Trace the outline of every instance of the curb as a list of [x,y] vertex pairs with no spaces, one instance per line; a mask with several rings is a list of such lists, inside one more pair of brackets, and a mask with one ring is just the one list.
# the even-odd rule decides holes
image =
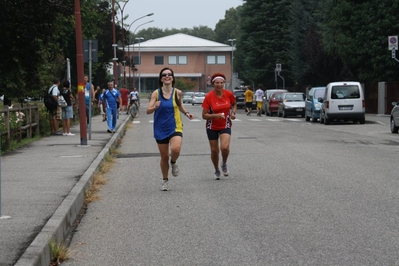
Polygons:
[[70,229],[77,218],[84,203],[85,191],[89,186],[93,175],[100,166],[106,155],[109,154],[111,148],[115,148],[118,142],[123,136],[125,125],[130,119],[129,115],[120,125],[116,133],[111,138],[84,173],[79,180],[71,190],[54,213],[50,218],[36,237],[18,260],[14,266],[49,266],[51,259],[51,254],[49,246],[49,240],[53,239],[58,243],[64,241]]

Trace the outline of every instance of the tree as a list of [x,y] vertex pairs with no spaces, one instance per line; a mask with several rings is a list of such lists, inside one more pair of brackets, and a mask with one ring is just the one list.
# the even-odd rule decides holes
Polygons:
[[285,78],[287,84],[292,84],[291,73],[291,59],[288,52],[290,40],[288,28],[290,20],[285,15],[289,13],[291,1],[285,0],[274,1],[256,0],[245,2],[240,10],[240,31],[237,40],[237,50],[235,53],[234,67],[240,72],[240,76],[247,82],[251,82],[264,87],[275,87],[274,75],[274,71],[276,63],[282,64],[284,68],[282,74]]
[[222,43],[229,44],[228,40],[231,39],[237,39],[239,34],[240,16],[239,11],[240,13],[241,6],[236,7],[238,8],[231,8],[228,10],[226,10],[224,19],[219,20],[215,27],[215,34],[216,36],[215,41]]

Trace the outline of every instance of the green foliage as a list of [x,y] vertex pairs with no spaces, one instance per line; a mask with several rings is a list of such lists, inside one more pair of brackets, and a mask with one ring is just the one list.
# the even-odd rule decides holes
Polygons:
[[237,39],[239,35],[239,27],[241,19],[240,18],[240,10],[243,6],[239,6],[236,8],[231,8],[225,12],[225,18],[220,20],[219,21],[216,25],[215,30],[216,37],[215,41],[222,43],[229,44],[228,40],[231,39]]
[[190,79],[186,78],[177,78],[175,83],[175,87],[183,91],[190,91],[197,90],[197,88],[195,88],[196,84],[195,82]]

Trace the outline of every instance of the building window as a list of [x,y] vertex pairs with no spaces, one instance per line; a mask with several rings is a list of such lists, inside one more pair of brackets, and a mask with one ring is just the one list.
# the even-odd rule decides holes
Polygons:
[[157,65],[164,65],[164,56],[155,55],[154,58],[154,64]]
[[187,56],[176,56],[170,55],[172,56],[168,56],[168,64],[171,65],[186,65],[188,61],[187,58]]
[[141,59],[140,61],[141,57],[142,56],[138,57],[140,56],[133,56],[133,63],[136,65],[141,65]]
[[226,63],[226,56],[224,55],[208,55],[207,58],[207,64],[212,65],[216,64],[221,65],[227,64]]

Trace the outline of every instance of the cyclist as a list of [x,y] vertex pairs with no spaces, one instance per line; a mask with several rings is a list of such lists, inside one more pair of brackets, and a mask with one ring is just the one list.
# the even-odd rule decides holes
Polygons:
[[132,105],[134,104],[136,105],[136,109],[138,110],[139,97],[139,92],[138,94],[136,87],[135,89],[134,87],[132,92],[130,92],[129,96],[130,102],[128,108],[128,114],[129,112],[129,111]]

